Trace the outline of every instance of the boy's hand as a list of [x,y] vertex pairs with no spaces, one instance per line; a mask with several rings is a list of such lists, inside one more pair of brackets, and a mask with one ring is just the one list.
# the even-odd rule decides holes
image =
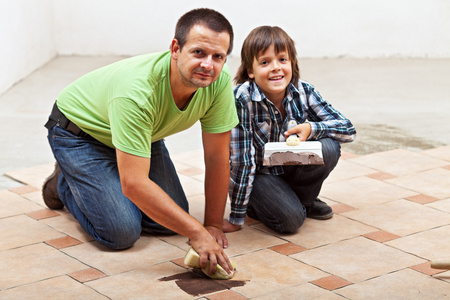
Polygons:
[[306,141],[309,136],[311,132],[311,125],[308,123],[302,123],[284,132],[285,138],[287,139],[290,135],[295,134],[297,134],[299,138],[300,141]]
[[241,227],[242,226],[238,225],[231,224],[228,220],[224,220],[223,225],[223,232],[232,232],[237,231],[241,229]]
[[224,233],[225,231],[213,226],[209,226],[205,225],[205,228],[211,235],[221,247],[225,249],[228,248],[228,241]]

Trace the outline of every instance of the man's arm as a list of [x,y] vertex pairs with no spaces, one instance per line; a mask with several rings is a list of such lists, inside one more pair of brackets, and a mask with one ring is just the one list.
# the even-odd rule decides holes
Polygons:
[[228,241],[223,231],[223,220],[225,207],[227,199],[230,172],[229,157],[230,131],[227,132],[214,134],[203,132],[202,134],[205,162],[205,167],[206,171],[205,176],[205,215],[204,224],[207,229],[216,239],[219,244],[224,248],[228,248]]
[[198,221],[183,210],[155,183],[148,178],[150,167],[150,159],[132,155],[116,149],[118,166],[123,194],[135,204],[147,215],[156,222],[176,232],[189,238],[193,247],[200,255],[200,263],[202,267],[206,266],[207,260],[209,260],[211,265],[210,272],[214,272],[218,263],[227,271],[232,270],[232,266],[228,258],[223,251],[222,247],[216,242],[214,238]]

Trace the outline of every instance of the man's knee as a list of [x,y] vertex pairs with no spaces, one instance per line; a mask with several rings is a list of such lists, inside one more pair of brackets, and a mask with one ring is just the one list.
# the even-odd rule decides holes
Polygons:
[[118,222],[115,226],[111,227],[108,231],[104,232],[103,236],[98,235],[97,237],[94,237],[99,243],[111,249],[116,250],[120,250],[129,248],[135,244],[140,237],[142,229],[140,222],[132,222],[127,224],[123,222]]

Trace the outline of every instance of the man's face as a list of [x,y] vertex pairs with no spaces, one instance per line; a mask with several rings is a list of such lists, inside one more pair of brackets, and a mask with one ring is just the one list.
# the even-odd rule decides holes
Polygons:
[[182,83],[192,88],[206,87],[214,82],[218,78],[226,60],[230,39],[228,32],[222,32],[218,33],[206,27],[199,25],[195,25],[190,30],[187,36],[187,40],[181,51],[176,40],[172,43],[172,55],[176,60],[177,68],[181,77]]

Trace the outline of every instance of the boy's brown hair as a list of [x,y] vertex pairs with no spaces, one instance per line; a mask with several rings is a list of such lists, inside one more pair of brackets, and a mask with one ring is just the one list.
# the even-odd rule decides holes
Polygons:
[[244,41],[241,51],[241,64],[234,79],[235,83],[238,84],[253,80],[248,75],[248,70],[252,71],[253,60],[263,53],[273,44],[277,54],[281,51],[287,51],[292,65],[292,76],[291,83],[298,88],[298,82],[300,78],[300,72],[298,64],[296,48],[295,47],[295,43],[284,30],[276,26],[260,26],[251,31]]

